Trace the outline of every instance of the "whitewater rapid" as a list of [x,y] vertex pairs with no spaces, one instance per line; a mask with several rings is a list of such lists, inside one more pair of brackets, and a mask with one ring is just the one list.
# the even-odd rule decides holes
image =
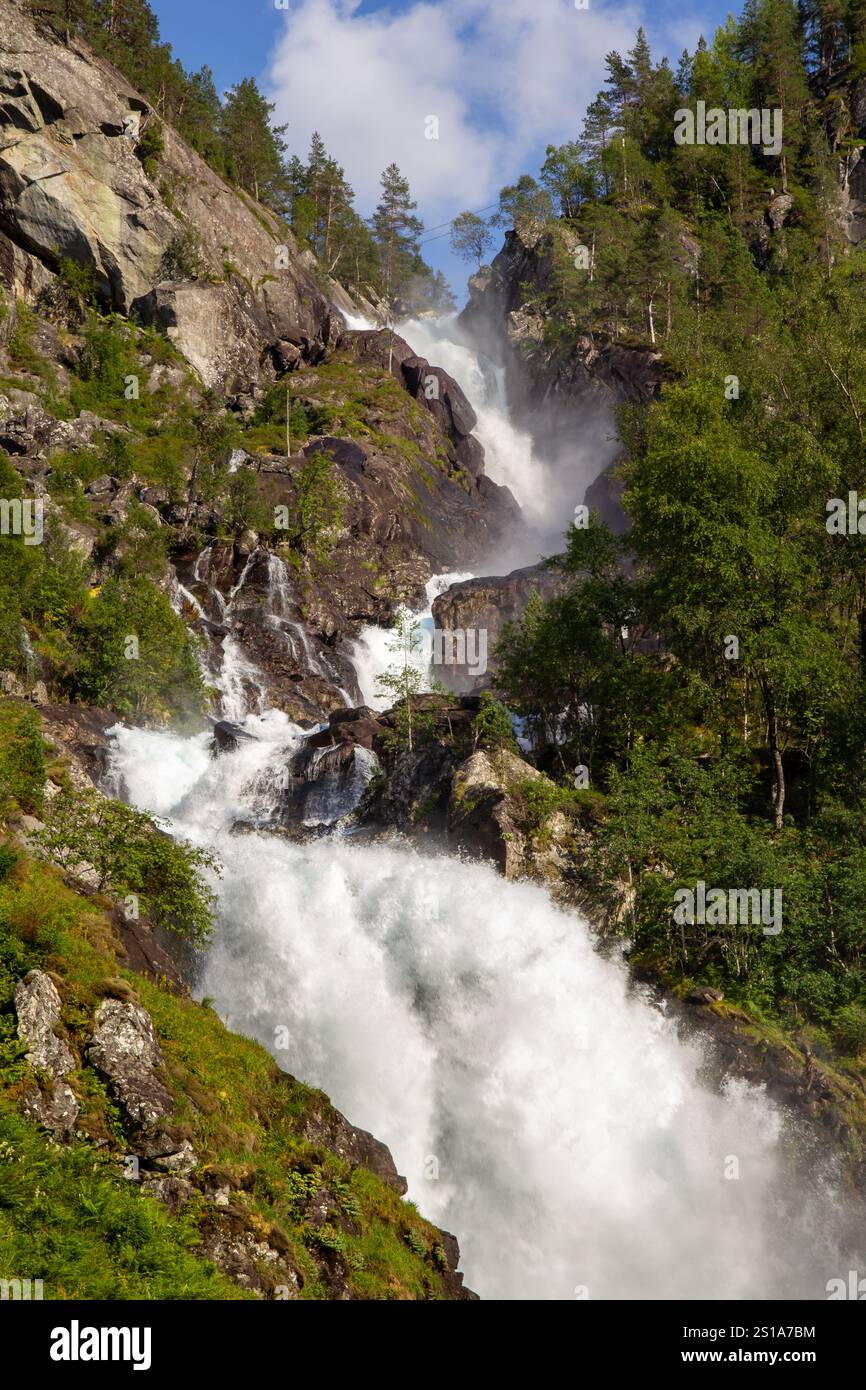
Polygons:
[[[256,738],[214,761],[208,754],[209,737],[120,728],[112,765],[133,804],[169,818],[174,833],[215,847],[223,863],[218,924],[199,985],[232,1028],[259,1039],[290,1073],[325,1090],[350,1119],[386,1141],[421,1213],[458,1235],[467,1283],[484,1297],[512,1299],[825,1297],[825,1282],[851,1268],[836,1227],[842,1217],[829,1184],[804,1194],[790,1178],[786,1124],[761,1090],[733,1081],[720,1096],[701,1083],[701,1049],[679,1039],[671,1021],[630,985],[622,963],[598,955],[582,917],[556,909],[540,887],[506,882],[491,867],[419,854],[402,844],[359,844],[343,836],[301,844],[261,833],[231,835],[231,825],[257,811],[254,786],[264,770],[280,766],[303,732],[274,711],[244,721]],[[288,1049],[276,1046],[286,1029]]]

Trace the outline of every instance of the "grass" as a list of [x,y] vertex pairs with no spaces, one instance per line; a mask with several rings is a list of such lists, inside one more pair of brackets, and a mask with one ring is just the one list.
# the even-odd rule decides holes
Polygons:
[[[437,1231],[381,1179],[305,1137],[305,1127],[313,1121],[318,1133],[331,1114],[328,1098],[283,1073],[260,1044],[226,1029],[212,1009],[118,965],[119,942],[102,902],[81,897],[53,869],[22,854],[0,883],[0,1245],[0,1277],[43,1278],[46,1298],[236,1298],[246,1296],[196,1250],[203,1236],[223,1221],[279,1250],[300,1277],[302,1299],[329,1298],[329,1271],[336,1269],[356,1296],[375,1299],[444,1298]],[[130,1147],[119,1112],[100,1077],[85,1062],[84,1047],[100,999],[126,991],[152,1016],[164,1058],[162,1077],[176,1100],[169,1127],[174,1139],[189,1138],[201,1162],[194,1179],[210,1192],[215,1182],[230,1189],[230,1207],[223,1212],[199,1189],[177,1217],[123,1176],[123,1160]],[[21,1092],[34,1081],[15,1038],[12,997],[15,981],[33,967],[52,971],[63,1000],[63,1032],[80,1063],[69,1079],[81,1103],[76,1139],[68,1146],[55,1143],[16,1111]],[[311,1226],[305,1211],[312,1194],[328,1203],[328,1220]],[[262,1269],[265,1286],[279,1284],[280,1276]]]

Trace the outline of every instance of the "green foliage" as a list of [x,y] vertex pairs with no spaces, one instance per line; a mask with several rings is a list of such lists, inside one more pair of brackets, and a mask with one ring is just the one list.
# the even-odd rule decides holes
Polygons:
[[343,524],[345,508],[345,492],[331,455],[324,449],[316,449],[306,457],[301,467],[293,477],[294,496],[293,505],[289,512],[287,528],[280,528],[280,535],[285,537],[292,548],[319,562],[325,561],[335,541],[335,534]]
[[14,805],[26,812],[39,815],[42,809],[45,778],[45,767],[40,723],[35,711],[9,701],[3,701],[0,705],[0,811],[7,812]]
[[492,232],[484,219],[470,211],[464,211],[453,220],[450,227],[450,245],[455,254],[468,261],[475,261],[479,268],[493,241]]
[[164,151],[164,138],[162,124],[157,120],[151,120],[144,126],[137,147],[137,154],[148,177],[153,178],[156,173],[158,160]]
[[239,534],[246,530],[258,532],[270,529],[272,522],[272,513],[261,498],[256,473],[249,468],[240,467],[233,473],[228,475],[223,510],[225,524],[230,533]]
[[836,1015],[834,1020],[837,1039],[840,1049],[845,1053],[856,1056],[866,1050],[866,1008],[861,1004],[850,1004],[842,1007]]
[[47,382],[53,377],[52,369],[35,347],[33,341],[36,325],[36,321],[32,310],[25,300],[18,300],[16,304],[16,313],[15,326],[8,344],[9,359],[13,366],[24,372],[38,376]]
[[507,748],[516,751],[516,744],[509,712],[505,705],[496,699],[488,689],[481,693],[479,710],[473,720],[472,726],[474,739],[474,747],[489,750]]
[[47,858],[74,873],[85,868],[95,874],[97,888],[119,897],[135,893],[139,898],[141,911],[151,916],[160,926],[202,944],[211,932],[215,897],[205,877],[205,870],[220,872],[218,862],[213,852],[173,839],[161,831],[158,821],[145,813],[91,791],[65,791],[55,796],[48,808],[45,829],[37,834],[41,851]]
[[[445,1263],[427,1255],[439,1237],[390,1187],[366,1168],[353,1168],[323,1141],[310,1142],[307,1134],[327,1132],[333,1123],[327,1099],[279,1070],[264,1047],[227,1029],[212,1010],[154,980],[124,971],[124,984],[150,1015],[166,1063],[160,1075],[173,1094],[172,1133],[189,1138],[199,1159],[191,1200],[174,1213],[123,1176],[125,1155],[134,1152],[121,1115],[87,1060],[86,1045],[107,986],[116,987],[121,944],[102,909],[71,890],[53,867],[23,854],[0,884],[0,1277],[43,1278],[45,1298],[231,1299],[249,1296],[201,1254],[202,1237],[226,1226],[209,1196],[217,1184],[233,1192],[227,1230],[270,1242],[297,1274],[303,1300],[332,1297],[330,1271],[359,1298],[443,1298]],[[17,1113],[22,1090],[35,1082],[15,1032],[13,994],[16,982],[34,967],[50,970],[61,994],[63,1034],[81,1063],[69,1078],[81,1104],[75,1140],[60,1145]],[[310,1221],[311,1204],[322,1199],[335,1214],[319,1242]],[[282,1270],[262,1264],[266,1294],[283,1279]],[[409,1249],[404,1234],[409,1224],[424,1252]]]
[[377,675],[377,696],[390,698],[394,700],[396,719],[395,733],[399,742],[404,743],[410,753],[413,749],[417,734],[417,722],[416,705],[418,696],[426,682],[420,666],[421,642],[421,627],[407,611],[400,609],[396,614],[388,647],[397,660],[385,671]]
[[51,286],[40,298],[39,308],[70,328],[80,323],[88,308],[95,306],[97,296],[95,275],[92,267],[64,256],[60,262],[57,274]]
[[201,240],[194,227],[184,221],[180,229],[172,238],[163,255],[160,266],[160,275],[162,279],[177,281],[193,280],[203,276],[206,268],[203,256]]
[[189,715],[202,709],[205,694],[189,635],[181,619],[174,612],[166,595],[146,576],[133,573],[125,577],[110,577],[87,604],[75,634],[81,650],[74,677],[74,694],[88,703],[109,705],[127,716],[165,718],[171,714]]
[[134,328],[118,316],[101,316],[92,312],[86,320],[79,357],[78,378],[72,383],[71,398],[76,410],[89,409],[108,416],[135,415],[144,408],[144,403],[131,398],[128,393],[128,378],[138,374],[139,366]]
[[226,170],[232,179],[258,200],[263,200],[279,207],[285,191],[285,175],[283,159],[285,143],[282,137],[287,126],[275,127],[270,123],[274,105],[264,99],[253,78],[246,78],[228,90],[220,119],[220,131]]
[[194,1253],[198,1235],[191,1213],[170,1214],[163,1203],[136,1190],[136,1184],[124,1180],[119,1163],[106,1161],[87,1144],[56,1145],[18,1114],[8,1099],[0,1098],[0,1245],[3,1251],[0,1277],[19,1277],[22,1270],[43,1281],[44,1298],[233,1300],[244,1296],[236,1284]]

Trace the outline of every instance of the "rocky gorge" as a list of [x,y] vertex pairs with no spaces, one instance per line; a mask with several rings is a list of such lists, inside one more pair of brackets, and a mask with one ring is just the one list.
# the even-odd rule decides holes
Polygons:
[[[85,617],[49,579],[40,621],[13,615],[3,690],[15,739],[36,719],[44,777],[33,800],[12,797],[6,809],[0,909],[14,925],[2,959],[3,1139],[11,1155],[58,1149],[59,1183],[85,1161],[161,1232],[166,1218],[193,1235],[162,1284],[123,1267],[135,1296],[472,1300],[482,1298],[562,1298],[584,1277],[602,1297],[635,1297],[654,1278],[663,1297],[761,1297],[767,1279],[789,1297],[812,1297],[841,1259],[856,1259],[865,1131],[862,1078],[693,980],[684,983],[619,944],[634,889],[623,877],[614,902],[599,889],[601,801],[563,786],[510,728],[490,734],[498,641],[529,605],[562,595],[572,579],[552,555],[579,505],[625,532],[614,407],[657,399],[667,367],[654,341],[551,343],[547,298],[557,254],[577,247],[571,231],[512,229],[458,317],[389,323],[376,302],[337,283],[274,212],[222,178],[166,123],[157,159],[147,153],[154,106],[81,37],[60,35],[10,2],[0,14],[0,440],[13,486],[42,507],[51,565],[75,567]],[[215,903],[213,939],[191,943],[110,883],[87,855],[50,855],[54,809],[74,797],[96,819],[117,805],[153,818],[149,833],[215,856],[202,874]],[[402,623],[435,636],[484,631],[490,666],[422,669],[408,701],[374,689]],[[136,639],[160,682],[158,696],[78,658],[77,635],[100,650]],[[156,593],[152,627],[88,608],[144,575]],[[738,1207],[703,1161],[731,1150],[761,1176]],[[105,1288],[47,1271],[56,1296],[114,1296]],[[700,246],[683,234],[674,256],[679,274],[696,278]],[[856,164],[848,160],[849,227],[858,231]],[[821,1191],[802,1200],[811,1164],[822,1173]],[[641,1200],[649,1152],[654,1204]]]

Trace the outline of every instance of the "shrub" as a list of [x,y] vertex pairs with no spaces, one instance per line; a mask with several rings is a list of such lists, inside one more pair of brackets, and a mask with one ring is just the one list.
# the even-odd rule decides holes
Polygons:
[[333,547],[335,532],[342,526],[345,513],[345,494],[331,456],[327,451],[318,449],[309,456],[293,479],[295,491],[293,514],[290,518],[287,538],[293,548],[318,560],[324,560]]
[[165,145],[162,125],[159,120],[153,119],[147,124],[142,132],[137,146],[136,153],[142,164],[144,171],[149,178],[153,178],[156,172],[158,158],[163,153]]
[[[163,592],[147,576],[137,574],[109,579],[89,602],[76,634],[81,656],[76,674],[75,693],[86,702],[109,705],[125,715],[148,716],[161,719],[198,712],[204,707],[204,689],[188,631]],[[155,540],[153,535],[142,539],[148,542]]]
[[505,705],[496,699],[490,691],[485,690],[481,696],[480,707],[473,721],[474,747],[485,749],[507,748],[516,752],[517,746],[513,731],[510,715]]
[[163,255],[160,267],[161,278],[176,281],[199,279],[204,273],[206,268],[203,259],[200,238],[193,227],[185,223],[172,239]]
[[61,261],[53,283],[39,298],[39,309],[69,326],[75,326],[80,322],[89,307],[93,307],[97,301],[96,284],[93,268],[65,256]]
[[26,812],[39,814],[42,808],[45,770],[40,720],[32,709],[7,701],[0,704],[0,802],[6,808],[14,804]]
[[866,1008],[853,1002],[840,1009],[836,1016],[834,1030],[837,1042],[842,1052],[856,1056],[866,1049]]
[[173,840],[162,831],[158,819],[90,790],[82,792],[64,791],[51,801],[45,829],[36,837],[45,857],[74,873],[86,868],[93,870],[99,890],[118,895],[137,894],[141,908],[161,926],[200,944],[210,935],[215,897],[204,876],[206,869],[219,873],[218,861],[211,851]]

